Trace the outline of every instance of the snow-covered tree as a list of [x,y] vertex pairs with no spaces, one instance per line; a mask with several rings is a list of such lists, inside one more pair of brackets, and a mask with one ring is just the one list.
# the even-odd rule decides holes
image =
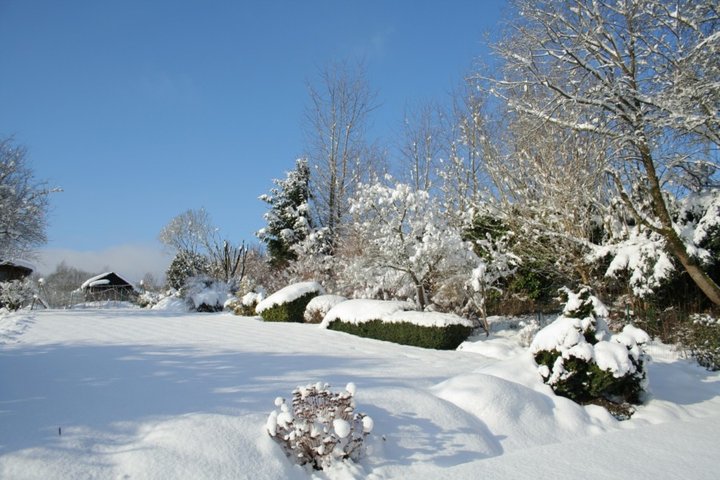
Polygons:
[[[494,92],[506,100],[512,110],[535,118],[538,125],[549,123],[601,141],[611,162],[608,168],[618,194],[635,221],[664,238],[668,249],[712,303],[720,304],[720,288],[706,273],[692,254],[693,248],[678,233],[668,205],[667,187],[683,187],[672,183],[701,164],[716,170],[717,162],[711,153],[720,143],[720,84],[717,80],[720,69],[720,20],[716,0],[516,0],[514,4],[518,13],[509,33],[496,47],[504,62],[503,76],[493,80]],[[647,199],[649,209],[640,208]],[[640,189],[648,195],[637,195]]]
[[[619,230],[611,232],[612,241],[603,246],[596,248],[589,258],[594,261],[611,258],[604,275],[615,278],[625,274],[634,295],[640,298],[646,297],[668,282],[677,273],[677,263],[668,251],[666,238],[641,224],[633,225],[621,224]],[[672,202],[669,207],[677,233],[687,245],[692,256],[707,270],[717,266],[719,252],[717,243],[720,236],[720,192],[716,188],[691,193],[678,200]]]
[[490,159],[496,158],[498,153],[492,137],[497,133],[488,117],[488,109],[486,105],[487,96],[478,86],[477,82],[471,77],[452,95],[452,110],[443,123],[444,127],[444,134],[443,158],[438,166],[439,188],[445,209],[453,218],[454,224],[461,225],[467,222],[466,212],[480,203],[483,195],[492,183],[488,176],[487,163]]
[[0,139],[0,259],[8,260],[15,258],[28,256],[32,250],[45,242],[46,238],[45,230],[48,204],[48,196],[53,190],[49,189],[42,183],[35,180],[34,175],[27,163],[25,148],[15,145],[11,138]]
[[169,266],[166,272],[166,282],[169,287],[179,290],[185,285],[188,279],[201,275],[206,275],[210,269],[210,264],[207,257],[200,254],[184,250],[180,250],[175,256]]
[[318,281],[330,291],[334,291],[339,265],[339,260],[335,253],[332,244],[332,237],[328,228],[324,227],[312,231],[301,241],[292,246],[292,251],[296,258],[289,266],[286,272],[290,281],[295,282],[310,280]]
[[268,194],[263,195],[259,198],[270,206],[270,210],[263,215],[268,225],[256,233],[258,238],[266,244],[270,263],[277,268],[283,268],[298,257],[292,247],[303,241],[308,235],[312,228],[309,212],[310,189],[309,191],[310,171],[306,159],[297,159],[294,170],[286,172],[286,178],[272,180],[275,185]]
[[429,191],[434,186],[444,141],[443,126],[445,114],[439,105],[427,104],[412,108],[406,109],[399,152],[407,182],[416,189]]
[[610,205],[610,185],[605,174],[607,159],[603,143],[586,135],[548,123],[538,123],[532,116],[522,113],[508,115],[508,123],[504,138],[506,147],[503,152],[486,158],[485,167],[492,181],[492,206],[501,217],[507,228],[515,234],[515,249],[518,254],[538,265],[549,265],[562,276],[581,279],[583,283],[589,284],[591,267],[585,258],[602,239],[603,224]]
[[28,305],[30,305],[37,293],[37,289],[30,279],[26,279],[19,280],[13,280],[5,282],[0,282],[0,308],[5,308],[11,311],[15,311]]
[[221,237],[218,228],[214,226],[208,213],[202,208],[198,210],[190,209],[175,217],[160,231],[159,240],[165,245],[176,252],[176,258],[183,264],[195,264],[197,260],[193,260],[188,263],[189,259],[204,257],[207,265],[203,272],[212,276],[216,279],[227,283],[231,283],[241,280],[245,270],[245,263],[247,259],[248,249],[244,243],[237,245]]
[[200,253],[207,245],[215,229],[206,210],[203,208],[196,210],[190,209],[176,216],[165,225],[160,232],[159,237],[160,242],[178,252]]
[[489,324],[487,320],[487,300],[492,291],[502,293],[502,283],[514,274],[518,267],[522,262],[518,256],[511,252],[509,244],[513,232],[498,232],[494,235],[487,231],[483,237],[475,239],[475,252],[479,255],[479,260],[468,281],[468,287],[472,290],[466,308],[470,314],[475,313],[479,314],[484,329],[489,335]]
[[399,287],[396,282],[412,286],[418,306],[422,309],[429,305],[437,283],[476,263],[477,259],[466,242],[462,239],[460,230],[451,226],[438,201],[423,190],[416,190],[407,184],[395,183],[391,177],[385,176],[387,185],[379,182],[360,185],[355,196],[351,201],[351,211],[355,222],[350,236],[361,246],[348,260],[349,264],[344,275],[355,277],[349,281],[360,285],[371,281],[378,290]]

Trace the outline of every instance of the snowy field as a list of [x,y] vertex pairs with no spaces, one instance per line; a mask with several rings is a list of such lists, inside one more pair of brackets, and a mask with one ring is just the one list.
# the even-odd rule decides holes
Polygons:
[[[273,323],[225,314],[184,314],[133,309],[84,309],[0,315],[0,479],[176,479],[266,479],[345,478],[510,479],[514,478],[597,479],[623,478],[642,479],[716,479],[720,454],[720,374],[708,372],[676,356],[665,346],[652,346],[655,361],[649,367],[651,398],[629,421],[619,423],[598,407],[582,407],[555,395],[540,380],[531,358],[509,332],[463,345],[459,351],[431,351],[360,338],[310,325]],[[369,452],[360,464],[338,466],[327,472],[309,472],[291,464],[263,428],[276,396],[288,398],[295,386],[325,381],[338,391],[351,381],[357,385],[357,410],[373,416],[375,427],[368,441]]]

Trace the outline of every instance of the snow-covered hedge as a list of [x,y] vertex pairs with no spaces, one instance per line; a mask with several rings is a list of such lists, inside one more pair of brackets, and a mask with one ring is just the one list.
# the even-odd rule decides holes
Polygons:
[[311,300],[306,307],[304,315],[304,319],[306,323],[320,323],[329,311],[338,304],[347,300],[346,297],[338,295],[319,295]]
[[335,461],[348,459],[356,461],[365,453],[364,440],[373,428],[372,418],[361,413],[355,413],[355,403],[353,398],[357,390],[353,383],[348,384],[345,391],[338,393],[330,391],[327,384],[318,384],[299,387],[293,391],[292,405],[288,405],[284,398],[279,397],[274,401],[277,408],[267,418],[266,429],[270,436],[281,445],[287,456],[302,465],[309,465],[318,471],[331,466]]
[[413,305],[406,302],[374,300],[348,300],[337,305],[329,311],[321,325],[329,329],[341,331],[364,337],[427,348],[442,349],[454,349],[472,333],[474,325],[471,321],[453,314],[411,311]]
[[[625,326],[621,334],[611,335],[603,319],[607,314],[607,310],[597,298],[593,296],[588,288],[581,288],[577,294],[565,289],[568,298],[563,314],[552,323],[538,332],[530,346],[530,350],[538,365],[538,370],[545,382],[559,395],[567,397],[581,403],[600,403],[606,406],[640,402],[640,397],[646,385],[645,363],[648,359],[642,347],[651,339],[645,332],[630,325]],[[611,413],[617,414],[620,410]]]
[[324,290],[318,282],[303,282],[290,285],[274,293],[258,304],[255,311],[266,321],[303,322],[303,318],[306,307],[313,298],[324,293]]

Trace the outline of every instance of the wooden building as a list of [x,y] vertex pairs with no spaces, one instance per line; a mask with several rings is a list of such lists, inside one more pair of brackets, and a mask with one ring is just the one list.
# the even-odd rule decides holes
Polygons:
[[23,262],[18,262],[4,261],[0,260],[0,282],[5,282],[15,280],[21,280],[29,276],[33,272],[33,268],[29,265]]
[[124,301],[130,301],[135,299],[138,294],[132,285],[114,272],[107,272],[91,278],[87,280],[81,285],[79,290],[83,292],[86,301],[103,301],[107,300]]

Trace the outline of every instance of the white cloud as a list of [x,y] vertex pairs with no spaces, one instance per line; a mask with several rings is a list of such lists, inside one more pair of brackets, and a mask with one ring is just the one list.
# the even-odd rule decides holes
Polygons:
[[58,264],[63,261],[70,266],[93,273],[100,273],[112,270],[133,283],[142,279],[146,273],[151,273],[159,281],[163,279],[165,272],[173,257],[162,250],[160,246],[155,246],[139,244],[128,244],[109,247],[103,250],[91,251],[83,251],[68,249],[45,249],[38,252],[38,258],[34,263],[39,273],[45,275],[53,272]]

